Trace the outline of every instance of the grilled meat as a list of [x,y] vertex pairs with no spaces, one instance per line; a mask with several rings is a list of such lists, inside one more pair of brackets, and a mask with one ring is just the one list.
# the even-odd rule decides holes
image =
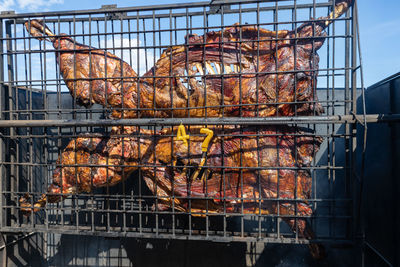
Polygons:
[[191,35],[186,37],[186,44],[172,47],[165,50],[153,68],[141,77],[126,63],[113,54],[75,42],[73,38],[64,35],[56,36],[41,22],[34,19],[25,23],[28,32],[36,38],[51,41],[56,50],[58,63],[63,77],[71,93],[81,105],[96,103],[114,108],[113,116],[129,118],[140,117],[175,117],[232,116],[266,116],[279,115],[283,116],[320,114],[323,110],[315,94],[316,80],[319,58],[316,52],[323,44],[326,36],[324,30],[334,19],[339,17],[348,10],[353,0],[337,0],[335,7],[330,16],[305,23],[295,30],[271,31],[258,27],[236,25],[225,28],[221,31],[207,33],[203,36]]
[[[176,133],[170,128],[155,132],[134,127],[115,128],[110,136],[81,136],[72,140],[63,151],[53,175],[53,181],[48,190],[32,207],[27,196],[20,199],[21,209],[27,215],[33,210],[37,211],[48,202],[58,202],[69,194],[84,192],[91,192],[94,188],[115,185],[123,180],[140,165],[142,175],[148,187],[158,199],[158,210],[173,208],[200,216],[209,213],[226,213],[277,214],[279,204],[279,214],[294,230],[298,229],[300,236],[312,239],[313,235],[307,224],[306,219],[295,219],[289,216],[312,216],[312,209],[307,201],[311,196],[311,176],[306,167],[310,166],[321,142],[321,138],[311,136],[295,128],[280,126],[249,127],[241,129],[233,127],[213,127],[215,136],[209,144],[207,159],[197,178],[193,178],[202,160],[202,146],[205,136],[200,134],[200,127],[190,127],[189,146],[175,137]],[[311,249],[315,257],[321,257],[321,247],[314,244]]]

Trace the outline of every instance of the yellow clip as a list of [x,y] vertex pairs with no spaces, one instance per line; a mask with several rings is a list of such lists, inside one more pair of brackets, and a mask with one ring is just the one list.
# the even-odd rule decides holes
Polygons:
[[190,137],[191,136],[187,135],[186,134],[185,128],[183,124],[180,124],[178,128],[177,135],[177,140],[183,141],[186,146],[188,146],[188,142],[187,141]]
[[202,171],[203,168],[206,163],[208,147],[214,133],[213,131],[207,128],[201,128],[200,133],[204,134],[208,134],[207,135],[203,142],[201,146],[202,153],[202,157],[200,162],[195,172],[192,174],[191,179],[193,181],[197,179],[201,172],[202,173],[200,178],[204,183],[208,177],[209,171],[207,168]]
[[207,134],[207,136],[204,140],[201,146],[202,150],[202,152],[207,152],[209,144],[209,142],[210,142],[212,138],[214,133],[213,132],[213,131],[207,128],[202,128],[200,131],[200,133],[205,134]]

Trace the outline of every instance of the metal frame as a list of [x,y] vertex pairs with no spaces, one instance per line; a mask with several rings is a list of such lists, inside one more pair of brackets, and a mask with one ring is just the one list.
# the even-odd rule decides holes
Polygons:
[[[135,67],[139,68],[142,61],[140,51],[144,50],[146,60],[149,51],[153,53],[153,64],[162,49],[179,43],[178,33],[202,32],[227,27],[224,21],[228,15],[239,15],[239,24],[244,25],[243,14],[257,14],[254,25],[276,29],[295,27],[307,20],[297,19],[300,11],[308,12],[309,17],[315,17],[320,10],[328,11],[334,5],[334,1],[310,0],[309,4],[297,4],[296,1],[222,1],[121,8],[110,6],[89,10],[16,14],[9,12],[0,14],[0,61],[7,64],[0,64],[1,102],[3,107],[0,113],[0,128],[2,132],[0,151],[0,217],[8,219],[0,222],[0,231],[15,232],[26,231],[116,236],[146,237],[225,241],[254,241],[307,244],[311,241],[281,230],[280,222],[282,215],[272,216],[235,214],[240,220],[240,230],[228,231],[230,214],[224,213],[213,215],[208,214],[201,220],[206,229],[192,229],[192,223],[200,218],[192,218],[190,213],[183,213],[146,210],[145,200],[153,197],[142,195],[142,182],[138,181],[139,191],[136,195],[119,194],[111,195],[108,186],[104,194],[75,194],[71,204],[47,205],[45,216],[31,217],[31,222],[19,217],[15,200],[23,193],[19,188],[26,174],[31,189],[38,182],[33,179],[34,168],[45,174],[45,189],[47,185],[49,173],[54,166],[54,154],[61,155],[60,147],[56,153],[51,151],[54,145],[60,146],[67,138],[76,137],[80,132],[93,131],[97,127],[107,132],[109,126],[124,125],[142,126],[152,129],[162,126],[184,125],[272,125],[287,124],[308,127],[315,130],[324,127],[325,133],[311,134],[326,137],[328,158],[326,164],[314,164],[306,169],[312,170],[313,188],[317,188],[316,171],[325,171],[330,182],[340,178],[345,182],[346,196],[341,199],[335,199],[333,182],[330,186],[330,197],[318,198],[315,193],[311,201],[315,209],[318,203],[328,203],[329,211],[327,216],[314,215],[313,219],[329,220],[329,234],[312,240],[333,243],[353,243],[356,237],[357,206],[354,198],[358,187],[355,179],[356,171],[355,165],[357,124],[385,121],[399,121],[400,115],[357,115],[357,73],[360,68],[357,58],[357,24],[353,7],[343,18],[338,18],[328,30],[325,68],[320,68],[319,78],[327,80],[321,85],[327,98],[319,100],[327,108],[327,115],[319,116],[232,118],[159,118],[110,120],[96,118],[108,115],[109,109],[94,107],[88,110],[79,108],[74,102],[71,108],[62,108],[63,82],[57,70],[54,78],[47,78],[50,64],[55,65],[55,60],[48,62],[51,53],[58,52],[44,43],[39,44],[39,49],[33,49],[33,38],[18,32],[27,18],[41,18],[51,25],[58,35],[62,26],[70,29],[68,35],[90,45],[98,38],[97,45],[104,41],[103,49],[111,52],[121,50],[132,52],[134,45],[137,55]],[[103,199],[106,206],[97,210],[108,215],[101,218],[108,222],[97,227],[93,221],[89,224],[81,224],[78,213],[95,212],[93,206],[81,208],[82,199],[86,204]],[[107,209],[113,197],[125,205],[137,205],[138,226],[126,227],[127,210]],[[336,237],[334,220],[346,220],[347,228],[345,237]],[[343,150],[346,156],[344,165],[336,165],[335,152],[344,140]],[[351,214],[336,214],[338,208],[334,205],[341,202],[351,202]],[[272,233],[264,233],[264,219],[271,216],[276,226]],[[122,214],[123,226],[112,226],[110,213]],[[114,37],[129,35],[129,45],[116,45]],[[43,99],[42,108],[33,108],[33,96],[36,92]],[[340,40],[344,40],[344,62],[340,62],[337,47]],[[259,224],[255,231],[244,231],[245,220]],[[344,99],[336,99],[339,92],[336,83],[343,78]],[[222,226],[213,230],[209,229],[214,217],[222,219]],[[41,65],[41,79],[33,78],[34,63]],[[260,22],[261,12],[273,15],[273,22]],[[176,224],[184,216],[188,221],[188,228],[179,229]],[[29,162],[20,160],[23,147],[29,150]],[[291,20],[279,20],[278,15],[282,12],[291,12]],[[37,147],[43,148],[40,164],[31,158],[38,153]],[[216,26],[209,25],[212,15],[220,20]],[[48,102],[52,94],[56,94],[56,107]],[[165,18],[170,26],[162,30],[161,22]],[[160,225],[168,218],[172,218],[171,226]],[[146,219],[155,220],[153,225],[143,226]],[[24,94],[26,104],[21,108],[19,101]],[[169,34],[169,42],[162,40],[163,33]],[[32,62],[33,55],[39,55],[40,62]],[[22,61],[26,76],[20,74]],[[153,38],[149,46],[146,42],[148,35]],[[336,130],[341,126],[345,127],[343,133]],[[136,44],[130,44],[133,37],[136,36]],[[112,47],[106,47],[111,36]],[[343,177],[337,177],[339,171],[344,171]],[[121,31],[116,30],[114,25],[120,25]],[[152,24],[152,29],[146,28],[146,24]],[[26,167],[28,174],[20,173]],[[7,69],[8,78],[3,77]],[[186,27],[176,27],[182,23]],[[97,32],[92,28],[97,24]],[[121,185],[125,191],[125,181]],[[72,113],[70,120],[65,118]],[[135,24],[137,29],[129,28]],[[68,224],[67,218],[74,224]],[[182,17],[186,22],[179,22]],[[22,42],[24,47],[17,47]]]

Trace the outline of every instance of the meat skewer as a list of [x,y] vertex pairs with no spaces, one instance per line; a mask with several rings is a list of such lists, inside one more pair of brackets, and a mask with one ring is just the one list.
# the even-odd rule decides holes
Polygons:
[[[22,197],[20,201],[21,210],[27,215],[40,210],[48,203],[55,203],[72,194],[91,191],[95,188],[115,185],[125,179],[140,166],[142,177],[149,188],[157,198],[159,211],[174,207],[177,211],[190,212],[195,216],[203,216],[207,213],[222,213],[273,214],[281,216],[300,237],[313,239],[314,235],[305,218],[312,216],[312,210],[308,201],[311,197],[311,176],[306,167],[310,166],[321,142],[321,138],[311,136],[295,128],[280,126],[249,127],[241,129],[233,127],[225,126],[223,130],[219,127],[211,128],[215,135],[208,146],[207,159],[199,175],[194,175],[196,169],[201,163],[203,151],[202,146],[205,136],[201,134],[201,127],[191,127],[187,145],[176,137],[176,132],[169,128],[159,131],[139,130],[135,127],[124,127],[122,136],[120,128],[113,128],[111,135],[83,136],[73,139],[63,151],[53,175],[53,180],[46,193],[32,206],[28,196]],[[319,244],[310,244],[311,252],[316,259],[322,257],[323,249]]]
[[27,21],[25,25],[29,33],[36,38],[52,42],[55,49],[60,70],[68,88],[79,104],[88,105],[95,103],[113,108],[113,116],[119,119],[122,115],[126,118],[149,117],[202,117],[206,115],[211,117],[226,116],[258,116],[263,117],[277,115],[285,116],[302,115],[317,115],[323,112],[323,108],[318,102],[315,92],[319,58],[316,51],[323,45],[326,35],[324,30],[332,21],[345,13],[352,4],[352,0],[336,0],[335,8],[328,17],[324,17],[303,24],[294,31],[282,30],[276,32],[251,26],[234,25],[217,32],[208,32],[204,36],[190,35],[186,37],[186,44],[175,46],[165,50],[153,68],[140,78],[127,63],[111,53],[75,42],[73,38],[63,35],[56,36],[40,21],[35,19]]

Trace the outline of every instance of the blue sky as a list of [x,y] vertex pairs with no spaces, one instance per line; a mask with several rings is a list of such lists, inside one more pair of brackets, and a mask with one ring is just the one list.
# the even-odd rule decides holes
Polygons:
[[360,23],[360,27],[362,51],[365,73],[365,81],[367,86],[379,81],[390,75],[400,72],[400,18],[399,14],[400,6],[400,0],[387,0],[383,1],[369,0],[358,1]]
[[[400,40],[400,16],[397,14],[400,9],[400,0],[387,0],[383,1],[369,0],[359,0],[359,5],[360,25],[362,52],[364,62],[365,84],[367,86],[371,85],[380,80],[400,71],[400,50],[399,46]],[[84,0],[0,0],[0,10],[14,10],[18,13],[41,11],[54,11],[98,8],[102,5],[109,4],[116,4],[120,7],[131,6],[139,6],[145,3],[154,4],[184,3],[189,1],[179,0],[150,0],[146,2],[141,1],[123,0],[98,0],[94,1]]]

